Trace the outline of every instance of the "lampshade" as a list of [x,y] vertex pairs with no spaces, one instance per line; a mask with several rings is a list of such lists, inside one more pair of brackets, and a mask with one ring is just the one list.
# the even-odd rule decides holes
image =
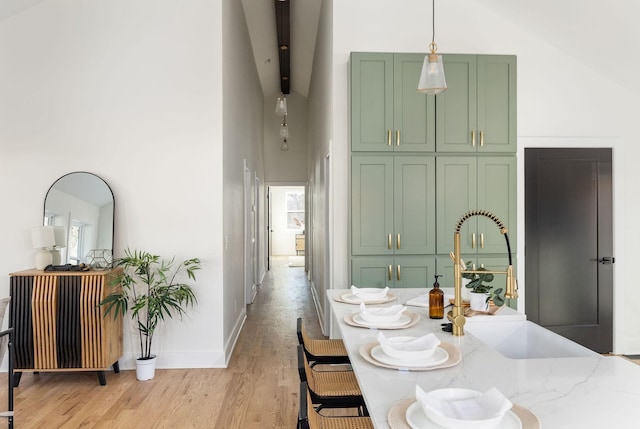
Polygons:
[[280,136],[283,137],[288,138],[289,136],[289,132],[288,127],[286,123],[286,115],[285,118],[280,128]]
[[439,94],[447,89],[444,72],[442,57],[436,54],[437,48],[435,41],[435,0],[432,0],[432,40],[429,46],[431,52],[425,56],[417,90],[420,92],[432,95]]
[[426,94],[433,95],[446,91],[447,87],[444,72],[443,64],[441,55],[436,55],[434,50],[432,53],[425,56],[418,86],[418,91]]
[[288,151],[289,149],[287,139],[285,138],[280,148],[281,151]]
[[54,226],[54,232],[55,242],[54,246],[57,248],[61,248],[66,247],[66,241],[65,228],[62,226]]
[[31,232],[32,242],[33,248],[45,248],[52,247],[56,245],[56,241],[55,230],[53,226],[44,226],[32,228]]
[[287,101],[283,94],[282,95],[278,97],[276,104],[275,113],[279,116],[286,116],[287,114]]

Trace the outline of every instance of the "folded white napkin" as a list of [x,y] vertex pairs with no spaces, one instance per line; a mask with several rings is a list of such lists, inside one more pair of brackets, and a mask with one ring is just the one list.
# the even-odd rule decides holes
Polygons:
[[389,323],[398,321],[402,315],[406,307],[402,305],[395,305],[388,307],[366,307],[365,302],[360,302],[360,317],[367,322],[376,323]]
[[440,343],[440,340],[433,334],[428,334],[421,337],[414,338],[407,341],[399,341],[393,338],[386,338],[381,331],[378,335],[378,341],[383,352],[389,356],[402,359],[414,359],[431,357]]
[[450,400],[440,399],[436,395],[432,395],[423,391],[419,386],[416,386],[416,398],[428,416],[432,413],[438,414],[446,418],[451,419],[473,421],[479,421],[500,418],[502,418],[507,411],[511,409],[513,404],[499,391],[494,387],[476,397]]
[[351,288],[351,293],[356,297],[365,300],[384,299],[387,295],[389,289],[387,286],[383,289],[375,288],[359,288],[352,285]]

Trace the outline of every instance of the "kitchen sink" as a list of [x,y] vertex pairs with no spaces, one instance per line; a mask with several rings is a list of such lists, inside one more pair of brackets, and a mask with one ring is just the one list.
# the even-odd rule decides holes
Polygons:
[[557,334],[530,321],[525,320],[521,321],[510,321],[469,324],[465,325],[465,332],[472,335],[507,358],[518,359],[560,358],[577,357],[598,357],[598,353]]

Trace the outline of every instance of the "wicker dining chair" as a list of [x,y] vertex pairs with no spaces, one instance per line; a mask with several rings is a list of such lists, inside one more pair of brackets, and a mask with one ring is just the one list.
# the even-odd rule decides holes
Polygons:
[[312,367],[318,364],[348,364],[350,363],[344,343],[339,339],[314,339],[309,337],[305,328],[302,322],[302,318],[297,318],[297,332],[299,344],[303,345],[305,354]]
[[310,391],[306,382],[300,382],[300,403],[297,429],[373,429],[374,427],[370,417],[366,416],[342,417],[328,417],[320,414],[313,409]]
[[307,382],[313,404],[317,405],[315,410],[319,411],[325,408],[357,408],[359,415],[367,416],[368,412],[363,399],[357,380],[353,371],[317,371],[310,366],[305,354],[302,345],[298,345],[298,370],[301,382]]

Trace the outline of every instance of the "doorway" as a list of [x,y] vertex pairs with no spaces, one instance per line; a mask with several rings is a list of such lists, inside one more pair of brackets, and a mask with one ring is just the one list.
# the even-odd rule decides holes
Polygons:
[[526,297],[525,311],[529,319],[553,331],[600,353],[611,352],[613,347],[613,258],[612,149],[525,148],[525,237]]
[[304,266],[306,245],[305,193],[305,187],[293,185],[289,186],[272,186],[268,186],[268,202],[269,206],[268,213],[268,256],[270,261],[272,257],[288,257],[290,266]]

